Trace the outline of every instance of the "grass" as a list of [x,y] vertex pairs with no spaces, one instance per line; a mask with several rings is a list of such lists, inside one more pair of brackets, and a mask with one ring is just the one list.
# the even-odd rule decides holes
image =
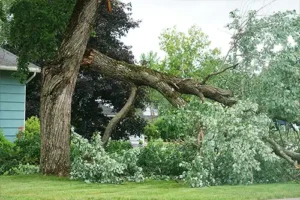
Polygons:
[[28,200],[49,199],[54,200],[99,199],[136,199],[140,200],[149,199],[172,199],[189,200],[196,199],[215,200],[219,199],[224,200],[233,200],[242,199],[244,200],[285,198],[290,197],[300,197],[300,184],[293,183],[279,184],[265,184],[245,186],[219,186],[204,188],[190,188],[184,185],[171,181],[147,181],[143,183],[125,183],[121,185],[99,184],[88,184],[78,181],[69,180],[65,178],[49,177],[36,175],[34,176],[0,176],[0,200]]

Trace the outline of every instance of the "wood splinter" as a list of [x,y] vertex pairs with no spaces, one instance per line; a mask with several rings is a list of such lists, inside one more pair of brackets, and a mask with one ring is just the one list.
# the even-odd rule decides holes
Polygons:
[[80,65],[89,65],[93,63],[95,54],[93,50],[94,49],[89,49],[91,50],[86,50],[84,54],[83,59]]

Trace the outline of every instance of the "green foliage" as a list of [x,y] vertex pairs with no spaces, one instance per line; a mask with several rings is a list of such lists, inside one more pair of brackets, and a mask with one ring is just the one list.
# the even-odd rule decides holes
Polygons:
[[192,26],[186,33],[177,31],[176,27],[171,28],[167,29],[161,34],[160,39],[160,48],[166,53],[166,57],[162,61],[161,65],[154,65],[154,69],[166,72],[173,75],[178,76],[185,78],[192,78],[201,79],[206,75],[208,71],[214,70],[218,64],[220,64],[218,56],[220,53],[218,49],[209,49],[210,42],[207,35],[205,35],[201,29],[196,26]]
[[118,161],[120,163],[121,163],[126,166],[125,167],[123,174],[126,180],[129,181],[139,182],[143,182],[145,178],[144,179],[143,169],[137,165],[139,157],[140,151],[140,149],[138,148],[131,148],[131,149],[120,151],[122,152],[112,154],[111,157]]
[[247,99],[258,104],[260,112],[266,112],[271,119],[282,119],[292,122],[300,122],[299,115],[300,109],[299,102],[300,94],[298,88],[299,88],[300,66],[298,60],[300,56],[299,47],[300,42],[298,34],[300,20],[298,14],[294,11],[277,12],[271,15],[263,17],[259,16],[256,11],[249,12],[247,16],[243,18],[238,11],[234,11],[231,16],[232,18],[232,23],[228,25],[229,29],[237,33],[242,29],[241,39],[236,44],[236,49],[231,52],[229,62],[234,62],[234,60],[238,60],[240,64],[234,73],[227,73],[226,80],[219,81],[218,84],[229,88],[235,91],[236,96]]
[[143,168],[144,173],[149,176],[160,177],[178,177],[183,172],[185,168],[181,167],[180,163],[185,161],[188,162],[192,161],[196,153],[196,148],[193,148],[193,146],[186,145],[174,143],[165,143],[161,140],[154,141],[150,141],[146,147],[142,148],[139,156],[138,165]]
[[13,143],[12,143],[8,140],[7,140],[2,131],[1,129],[0,131],[0,147],[3,151],[10,152],[13,148],[14,147]]
[[17,156],[14,151],[14,144],[7,140],[1,130],[0,131],[0,175],[1,175],[8,170],[17,165],[18,165],[18,161]]
[[70,16],[75,2],[74,0],[60,1],[36,0],[21,0],[14,3],[10,9],[10,13],[13,17],[10,21],[10,31],[8,41],[10,45],[15,47],[19,56],[17,77],[23,82],[24,82],[28,73],[28,67],[29,61],[41,60],[45,62],[50,61],[53,57],[57,55],[57,49],[61,42],[64,31],[65,31],[66,25]]
[[261,161],[260,162],[260,166],[261,170],[259,171],[254,171],[253,174],[253,182],[256,183],[268,183],[285,182],[290,181],[297,180],[297,174],[296,169],[293,168],[289,163],[284,160],[280,158],[275,159],[271,161],[265,161],[260,158],[256,158]]
[[6,18],[4,8],[4,4],[1,0],[0,5],[0,21],[4,22],[5,20],[6,22]]
[[[180,128],[171,130],[176,132],[177,130],[179,135],[184,130],[186,135],[188,134],[193,138],[197,138],[199,132],[199,128],[204,128],[204,139],[201,143],[199,156],[195,158],[195,156],[188,162],[182,162],[181,166],[188,168],[183,174],[184,180],[193,187],[221,184],[248,184],[253,182],[253,172],[261,170],[260,163],[263,161],[271,161],[276,158],[267,144],[262,141],[262,137],[267,137],[269,134],[269,129],[271,121],[265,114],[258,114],[258,105],[245,101],[240,101],[237,105],[227,108],[215,103],[214,104],[207,102],[204,104],[198,101],[192,101],[188,106],[179,109],[166,117],[172,120],[166,121],[163,131],[167,127],[186,127],[185,129]],[[153,154],[155,148],[149,145],[149,154],[154,156],[144,159],[149,163],[153,162],[158,166],[159,161],[164,160],[159,158],[165,155],[160,152]],[[148,169],[152,170],[157,173],[161,171],[167,171],[173,169],[172,164],[168,164],[169,169],[160,169],[156,170],[155,166]],[[174,159],[181,158],[177,154]],[[167,155],[172,155],[167,150]],[[148,172],[146,168],[143,167],[145,172]],[[194,150],[195,154],[198,151]],[[258,155],[260,159],[257,159]]]
[[8,35],[9,26],[8,13],[9,8],[14,1],[15,0],[1,0],[0,3],[0,46],[1,46],[6,43]]
[[144,131],[145,136],[147,136],[149,142],[150,141],[154,139],[157,139],[161,138],[161,135],[159,131],[157,130],[159,129],[157,125],[159,120],[160,119],[155,119],[155,122],[153,122],[149,123],[145,126]]
[[18,136],[15,142],[15,148],[17,153],[20,158],[21,163],[24,164],[38,165],[40,160],[40,146],[41,142],[40,133],[40,122],[38,118],[36,117],[32,117],[28,119],[27,119],[25,123],[25,130],[18,133]]
[[86,182],[113,183],[120,183],[127,179],[132,180],[139,182],[144,179],[140,168],[133,166],[137,151],[136,152],[129,150],[132,153],[125,153],[119,157],[115,154],[111,156],[106,152],[102,146],[101,138],[98,134],[94,135],[91,142],[88,142],[88,140],[83,138],[79,135],[73,132],[72,135],[72,142],[74,146],[74,150],[77,152],[72,163],[71,172],[70,174],[72,179],[76,179],[83,180]]
[[[299,85],[300,71],[299,56],[300,58],[299,46],[300,42],[298,34],[299,26],[299,15],[294,11],[277,12],[271,15],[262,17],[256,12],[251,10],[246,17],[241,17],[238,11],[234,11],[231,16],[232,18],[232,23],[228,25],[228,28],[235,33],[240,33],[242,37],[236,44],[236,48],[231,52],[229,62],[233,63],[239,61],[240,64],[234,72],[227,72],[225,79],[216,81],[218,85],[233,90],[237,98],[246,99],[258,104],[258,113],[265,113],[274,121],[279,119],[287,122],[300,123],[299,115],[300,111],[299,101],[300,97]],[[299,149],[300,139],[297,132],[293,131],[272,130],[269,136],[279,144],[288,149],[293,150]]]
[[123,151],[123,150],[127,150],[132,149],[132,146],[130,142],[129,141],[119,140],[110,140],[108,144],[105,149],[108,153],[119,153]]
[[40,123],[38,117],[31,117],[30,119],[26,120],[25,124],[26,128],[24,131],[20,131],[17,136],[18,136],[14,143],[7,140],[0,131],[0,174],[21,174],[26,173],[30,173],[31,170],[34,171],[34,169],[39,167],[32,167],[39,165],[40,155]]
[[180,165],[184,167],[188,170],[186,172],[185,170],[181,176],[185,181],[186,183],[192,187],[201,187],[213,185],[215,184],[215,180],[213,172],[214,168],[214,164],[215,163],[210,160],[215,158],[208,159],[200,156],[196,156],[194,160],[190,163],[184,162],[180,164]]
[[4,175],[28,175],[35,174],[39,173],[39,166],[26,164],[26,165],[21,164],[17,165],[19,166],[13,167],[4,173]]
[[150,139],[153,138],[161,138],[166,141],[169,140],[176,140],[183,139],[187,136],[195,135],[195,131],[197,131],[199,116],[200,115],[192,115],[191,111],[187,109],[182,110],[180,109],[171,109],[171,110],[163,112],[159,117],[155,119],[149,124],[147,126],[145,130],[145,135],[147,135]]
[[[186,33],[178,31],[175,27],[164,30],[159,38],[160,40],[160,48],[165,53],[165,57],[161,59],[158,56],[156,52],[150,52],[147,54],[142,54],[140,63],[146,67],[176,76],[184,78],[191,78],[201,80],[213,71],[223,68],[221,60],[220,51],[217,49],[210,49],[210,42],[208,38],[198,26],[192,26]],[[159,108],[160,112],[171,109],[169,103],[161,94],[156,91],[150,90],[150,98],[154,105]],[[190,97],[186,96],[184,98],[188,101],[190,101]]]

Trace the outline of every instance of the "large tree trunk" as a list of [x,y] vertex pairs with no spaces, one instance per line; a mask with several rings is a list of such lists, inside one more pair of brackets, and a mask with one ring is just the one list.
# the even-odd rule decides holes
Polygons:
[[91,32],[97,8],[100,2],[99,0],[77,0],[73,13],[68,25],[64,39],[58,51],[57,59],[49,65],[43,68],[42,73],[42,80],[41,103],[40,111],[41,123],[41,156],[40,169],[43,174],[51,174],[61,176],[68,176],[70,169],[70,129],[71,107],[71,100],[83,55]]
[[137,94],[137,88],[133,83],[131,86],[131,92],[129,97],[126,103],[122,109],[113,117],[107,126],[104,133],[102,138],[103,146],[106,146],[108,142],[110,137],[111,137],[112,133],[120,121],[125,118],[128,113],[132,107],[135,101]]

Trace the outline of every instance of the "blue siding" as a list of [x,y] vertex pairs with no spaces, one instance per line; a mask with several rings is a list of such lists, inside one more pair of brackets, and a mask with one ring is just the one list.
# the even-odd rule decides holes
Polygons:
[[0,128],[3,132],[6,137],[11,141],[15,140],[17,132],[19,127],[24,127],[25,115],[25,104],[26,86],[19,83],[20,82],[12,77],[12,72],[8,71],[0,71]]

